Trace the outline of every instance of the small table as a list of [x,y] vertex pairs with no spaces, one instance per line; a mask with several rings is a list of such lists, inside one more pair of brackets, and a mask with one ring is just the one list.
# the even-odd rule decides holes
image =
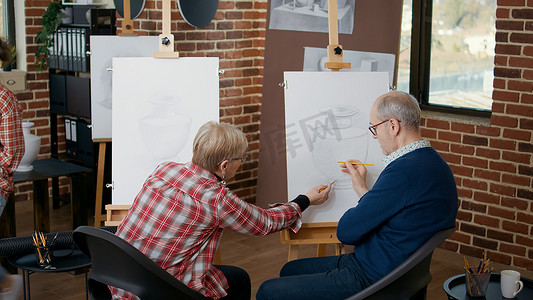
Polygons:
[[[465,276],[466,275],[462,274],[451,277],[444,282],[443,287],[450,300],[453,299],[461,300],[466,299],[481,299],[478,297],[471,297],[467,294],[466,290],[465,281]],[[507,299],[502,297],[500,285],[500,273],[492,273],[490,279],[488,287],[485,298],[481,298],[489,300],[494,299],[500,300]],[[514,299],[533,299],[533,281],[523,277],[520,280],[523,282],[524,286],[522,290]]]
[[83,268],[85,272],[86,294],[86,299],[89,299],[88,295],[87,274],[88,268],[91,267],[91,259],[77,249],[71,250],[72,249],[53,250],[54,256],[52,259],[52,266],[55,268],[46,269],[38,265],[36,257],[34,253],[15,257],[8,258],[8,262],[15,267],[20,268],[23,272],[23,277],[24,299],[31,299],[30,292],[30,284],[29,275],[36,272],[43,273],[52,273],[72,271]]
[[[34,169],[27,172],[14,172],[14,183],[19,183],[29,181],[33,181],[33,210],[35,230],[46,232],[50,232],[49,192],[48,189],[48,179],[63,176],[70,176],[72,184],[71,194],[72,216],[73,228],[83,225],[87,225],[87,201],[88,197],[87,184],[87,175],[92,169],[56,159],[51,158],[47,159],[37,160],[32,163]],[[16,236],[15,224],[14,197],[12,193],[8,201],[2,218],[7,218],[2,223],[4,227],[1,231],[0,237]]]

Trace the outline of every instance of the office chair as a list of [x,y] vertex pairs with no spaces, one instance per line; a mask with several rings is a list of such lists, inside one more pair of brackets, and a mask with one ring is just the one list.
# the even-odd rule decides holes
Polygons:
[[133,246],[118,236],[97,228],[86,226],[80,226],[73,233],[74,242],[82,252],[91,258],[92,264],[92,270],[89,279],[89,291],[92,299],[112,299],[107,284],[130,292],[143,300],[152,299],[209,299],[193,290],[171,275]]
[[401,264],[385,276],[360,292],[346,299],[347,300],[372,299],[409,299],[413,300],[426,299],[427,286],[432,278],[430,271],[430,264],[433,252],[439,245],[455,231],[455,228],[449,228],[436,233],[417,250],[412,254]]

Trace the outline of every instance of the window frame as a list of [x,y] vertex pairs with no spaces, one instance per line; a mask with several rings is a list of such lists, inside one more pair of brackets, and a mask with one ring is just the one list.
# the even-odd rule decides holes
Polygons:
[[433,0],[420,0],[422,1],[413,0],[412,7],[412,26],[411,39],[410,76],[409,89],[410,93],[418,99],[421,109],[431,111],[488,118],[491,118],[492,110],[484,110],[472,108],[447,106],[429,103],[431,52],[432,24]]

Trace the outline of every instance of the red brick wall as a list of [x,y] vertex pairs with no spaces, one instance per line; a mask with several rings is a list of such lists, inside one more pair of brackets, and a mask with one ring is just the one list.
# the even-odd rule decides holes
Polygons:
[[[489,258],[494,261],[533,270],[533,158],[533,1],[525,0],[498,0],[493,114],[488,124],[472,121],[460,121],[456,118],[424,117],[422,131],[451,166],[456,178],[460,200],[460,208],[457,219],[457,232],[444,244],[445,248],[467,255]],[[220,113],[222,121],[238,124],[248,136],[251,159],[247,162],[230,187],[247,201],[254,201],[256,188],[262,77],[267,0],[243,1],[220,1],[218,11],[213,21],[206,28],[194,28],[185,23],[178,11],[176,1],[172,1],[172,31],[175,35],[177,48],[181,56],[216,56],[220,58],[220,67],[227,72],[220,78]],[[33,53],[36,49],[35,34],[39,29],[40,17],[49,1],[25,0],[26,6],[28,81],[28,90],[18,95],[25,109],[25,119],[36,122],[37,134],[43,136],[42,156],[49,156],[49,134],[47,72],[35,72]],[[147,0],[145,10],[134,23],[135,31],[144,35],[157,35],[161,30],[161,1]],[[18,187],[21,192],[29,191],[27,187]],[[20,199],[28,197],[21,193]],[[69,191],[63,184],[63,191]]]
[[495,69],[492,115],[490,125],[441,119],[426,118],[423,123],[423,135],[428,138],[450,165],[455,175],[460,199],[460,207],[457,219],[457,232],[444,244],[445,248],[467,255],[489,258],[493,261],[533,270],[533,161],[533,1],[517,0],[498,0]]

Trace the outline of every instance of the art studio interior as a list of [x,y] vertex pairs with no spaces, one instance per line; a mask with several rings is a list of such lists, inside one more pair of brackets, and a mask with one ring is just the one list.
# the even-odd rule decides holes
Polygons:
[[[225,228],[207,264],[228,265],[244,269],[250,277],[252,300],[265,282],[278,277],[286,262],[301,258],[357,254],[358,245],[343,244],[336,236],[340,219],[366,195],[359,195],[348,169],[363,167],[369,192],[389,168],[387,151],[372,113],[376,99],[395,90],[412,96],[420,109],[419,136],[430,144],[451,170],[458,195],[454,230],[428,241],[393,272],[363,290],[344,299],[394,299],[384,295],[410,293],[407,299],[465,299],[476,296],[498,299],[508,293],[518,299],[533,299],[533,0],[525,0],[33,0],[0,0],[0,37],[11,51],[0,72],[1,101],[9,94],[21,107],[18,136],[24,141],[24,153],[15,171],[9,171],[10,154],[4,154],[15,134],[2,106],[0,141],[2,169],[0,185],[6,201],[0,217],[0,261],[8,273],[22,275],[22,289],[16,299],[101,299],[91,283],[113,285],[103,277],[121,278],[110,269],[128,269],[132,265],[109,249],[108,258],[95,264],[96,252],[84,232],[96,228],[115,234],[132,215],[134,201],[160,164],[171,162],[186,164],[195,160],[197,136],[207,122],[228,123],[245,135],[246,152],[222,159],[211,172],[230,194],[263,212],[279,204],[292,207],[289,202],[315,185],[330,194],[325,204],[317,205],[308,197],[299,232],[281,229],[269,234],[249,234]],[[133,282],[150,293],[164,281],[165,269],[154,263],[154,278]],[[183,284],[175,299],[219,299]],[[472,288],[470,265],[477,276],[487,269],[486,283]],[[505,290],[508,274],[519,274],[511,291]],[[225,163],[239,168],[225,174]],[[359,165],[348,168],[348,159],[356,159]],[[140,252],[134,262],[149,258]],[[436,175],[430,173],[420,186]]]

